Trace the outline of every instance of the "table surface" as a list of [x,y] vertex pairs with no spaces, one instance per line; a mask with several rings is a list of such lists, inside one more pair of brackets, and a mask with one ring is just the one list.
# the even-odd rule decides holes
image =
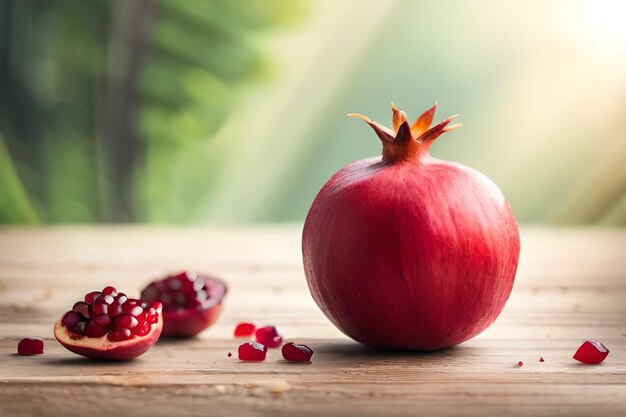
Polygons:
[[[0,416],[194,415],[201,416],[262,415],[436,415],[493,416],[511,415],[626,416],[626,230],[525,228],[522,232],[522,254],[514,291],[502,315],[492,327],[474,339],[456,347],[432,353],[396,353],[372,351],[346,338],[325,319],[308,294],[301,264],[299,225],[228,229],[184,229],[129,226],[28,229],[0,228]],[[142,357],[126,363],[97,362],[74,355],[59,345],[52,336],[52,325],[69,306],[86,292],[111,284],[136,296],[143,285],[165,273],[184,268],[218,273],[230,284],[223,315],[212,328],[193,339],[180,341],[162,340]],[[311,364],[294,364],[283,361],[278,350],[271,350],[265,363],[242,363],[235,358],[239,341],[230,336],[237,321],[275,324],[287,339],[305,342],[316,351]],[[605,362],[597,366],[578,364],[571,356],[586,338],[598,338],[612,351]],[[32,334],[46,338],[45,355],[21,358],[14,353],[18,339]]]

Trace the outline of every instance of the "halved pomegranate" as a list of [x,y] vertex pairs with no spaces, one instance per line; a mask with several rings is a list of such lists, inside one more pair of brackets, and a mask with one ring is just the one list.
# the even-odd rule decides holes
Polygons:
[[163,316],[164,320],[163,335],[175,337],[190,337],[196,335],[210,326],[218,319],[223,307],[223,300],[227,292],[226,284],[214,276],[197,274],[185,271],[151,283],[141,293],[141,299],[148,302],[159,301],[163,304]]
[[66,312],[56,323],[54,327],[54,335],[59,342],[69,350],[80,355],[93,358],[120,360],[127,360],[132,359],[146,352],[151,346],[155,344],[161,334],[163,323],[161,316],[162,306],[160,302],[145,303],[140,300],[128,298],[124,293],[118,293],[114,287],[106,287],[100,292],[91,292],[85,295],[84,301],[76,302],[71,310]]

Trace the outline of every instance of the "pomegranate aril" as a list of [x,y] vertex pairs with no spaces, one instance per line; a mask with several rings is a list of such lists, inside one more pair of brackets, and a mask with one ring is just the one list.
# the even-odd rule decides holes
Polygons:
[[141,306],[134,304],[126,303],[121,306],[121,311],[125,314],[126,314],[137,317],[138,316],[143,312],[143,308]]
[[115,302],[116,300],[119,304],[123,304],[127,302],[128,298],[124,293],[119,293],[115,298]]
[[242,343],[238,348],[238,355],[240,360],[247,361],[261,361],[265,360],[267,352],[267,348],[262,344],[255,342],[251,342]]
[[106,294],[107,295],[103,295],[100,299],[101,299],[103,303],[110,304],[112,304],[115,300],[115,299],[112,295]]
[[81,321],[82,317],[82,316],[77,313],[73,311],[69,311],[64,314],[64,315],[62,319],[62,323],[66,328],[70,329],[75,325]]
[[85,318],[89,318],[90,314],[89,309],[90,309],[90,305],[85,302],[81,301],[75,303],[72,309],[75,312],[81,315]]
[[256,341],[264,345],[269,348],[276,348],[280,346],[282,342],[282,336],[279,335],[275,326],[267,326],[256,329],[255,333],[255,337]]
[[310,362],[313,354],[313,350],[309,347],[305,345],[292,342],[288,342],[282,347],[281,351],[283,358],[289,361],[306,362]]
[[80,335],[84,335],[85,333],[86,321],[83,321],[76,323],[70,330],[75,333]]
[[94,318],[94,322],[99,326],[103,328],[108,328],[111,322],[111,318],[107,315],[106,314],[102,314],[100,315],[99,315]]
[[117,295],[117,289],[111,286],[107,286],[102,290],[102,294],[106,295],[110,295],[114,296]]
[[42,338],[36,337],[28,337],[23,339],[18,343],[17,350],[18,355],[28,356],[32,355],[43,354],[44,350],[44,343]]
[[523,366],[523,362],[521,361],[519,361],[517,365],[519,367]]
[[540,357],[539,361],[542,362],[544,362],[545,361],[543,357]]
[[578,349],[572,357],[576,360],[586,364],[599,364],[608,356],[609,352],[608,348],[598,341],[591,339],[584,342]]
[[116,322],[117,326],[128,329],[131,329],[135,327],[139,324],[138,320],[134,317],[129,315],[122,315],[118,317]]
[[87,337],[94,338],[98,338],[103,336],[109,331],[95,323],[95,321],[91,321],[89,322],[88,322],[85,328],[85,334]]
[[132,334],[130,330],[126,328],[116,328],[108,334],[107,338],[112,341],[118,341],[127,340],[131,338]]
[[[178,291],[182,289],[183,285],[179,278],[179,276],[178,276],[167,281],[169,289],[173,291]],[[186,279],[186,276],[182,279]]]
[[256,329],[256,326],[252,323],[246,322],[242,322],[237,324],[234,330],[234,336],[237,337],[248,337],[253,335]]
[[205,285],[205,284],[204,280],[200,277],[198,277],[194,279],[193,284],[193,290],[197,292],[203,289]]
[[187,298],[184,293],[180,292],[177,292],[173,293],[172,297],[175,303],[179,306],[185,306],[187,302]]
[[230,357],[232,357],[232,353],[230,352],[228,352],[227,356]]
[[133,330],[134,333],[139,336],[143,336],[147,335],[150,331],[150,326],[148,323],[144,322],[143,324],[139,326],[134,329]]
[[159,294],[156,288],[152,285],[151,285],[144,289],[141,294],[141,298],[144,300],[148,300],[148,301],[157,299],[157,298]]
[[92,311],[95,317],[96,316],[106,314],[108,313],[109,304],[99,303],[97,303],[92,305]]
[[115,317],[122,313],[122,305],[121,305],[117,302],[113,302],[108,308],[108,315],[113,318],[114,317]]
[[95,292],[91,292],[85,295],[84,300],[86,302],[89,304],[94,304],[98,298],[102,295],[102,293],[98,291],[93,291]]

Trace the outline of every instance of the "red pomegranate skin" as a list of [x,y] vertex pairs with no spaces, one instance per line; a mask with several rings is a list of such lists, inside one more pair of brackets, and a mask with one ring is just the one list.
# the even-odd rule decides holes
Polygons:
[[319,192],[306,218],[303,234],[303,257],[305,274],[311,294],[323,312],[341,331],[358,342],[377,348],[405,350],[435,350],[458,344],[475,336],[492,324],[502,310],[512,290],[520,251],[519,231],[511,210],[497,186],[481,173],[457,163],[439,160],[429,156],[427,145],[408,158],[372,158],[355,162],[339,170]]

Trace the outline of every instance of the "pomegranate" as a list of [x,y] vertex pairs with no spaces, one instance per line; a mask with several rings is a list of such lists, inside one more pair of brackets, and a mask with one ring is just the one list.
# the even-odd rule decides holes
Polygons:
[[429,155],[429,149],[436,137],[461,125],[449,125],[455,115],[430,128],[436,105],[425,112],[410,126],[404,113],[393,106],[393,131],[361,115],[351,115],[367,122],[382,142],[382,157],[361,160],[347,165],[332,176],[316,197],[305,221],[302,244],[304,268],[310,292],[320,308],[339,329],[355,340],[372,347],[405,350],[434,350],[458,344],[475,336],[492,324],[503,308],[511,292],[517,267],[520,248],[518,227],[509,206],[497,186],[481,173],[457,163],[435,159]]
[[161,316],[162,307],[160,302],[145,303],[140,300],[128,298],[124,293],[118,293],[114,287],[106,287],[100,292],[91,292],[85,295],[84,301],[76,302],[71,310],[66,312],[54,326],[54,334],[57,340],[70,351],[91,358],[122,360],[132,359],[146,352],[151,346],[155,344],[161,334],[163,323]]
[[309,347],[305,345],[292,342],[289,342],[282,346],[281,352],[284,359],[289,361],[302,362],[310,362],[313,354],[313,350]]
[[238,348],[238,356],[240,360],[247,361],[261,361],[265,360],[267,352],[267,347],[260,343],[250,341],[242,344]]
[[599,341],[590,339],[584,342],[577,350],[573,356],[574,359],[583,363],[588,364],[598,364],[602,362],[608,356],[609,352],[608,348]]
[[264,326],[256,329],[255,334],[255,340],[269,348],[277,348],[282,344],[283,338],[278,332],[275,326]]
[[44,343],[42,338],[38,337],[28,337],[23,339],[18,343],[17,350],[18,355],[25,356],[36,355],[44,353]]
[[163,316],[164,320],[163,335],[174,337],[190,337],[196,335],[210,326],[218,319],[223,307],[223,300],[227,291],[227,285],[217,278],[209,275],[199,275],[189,271],[185,271],[151,283],[141,293],[141,299],[145,301],[160,301],[163,305]]

